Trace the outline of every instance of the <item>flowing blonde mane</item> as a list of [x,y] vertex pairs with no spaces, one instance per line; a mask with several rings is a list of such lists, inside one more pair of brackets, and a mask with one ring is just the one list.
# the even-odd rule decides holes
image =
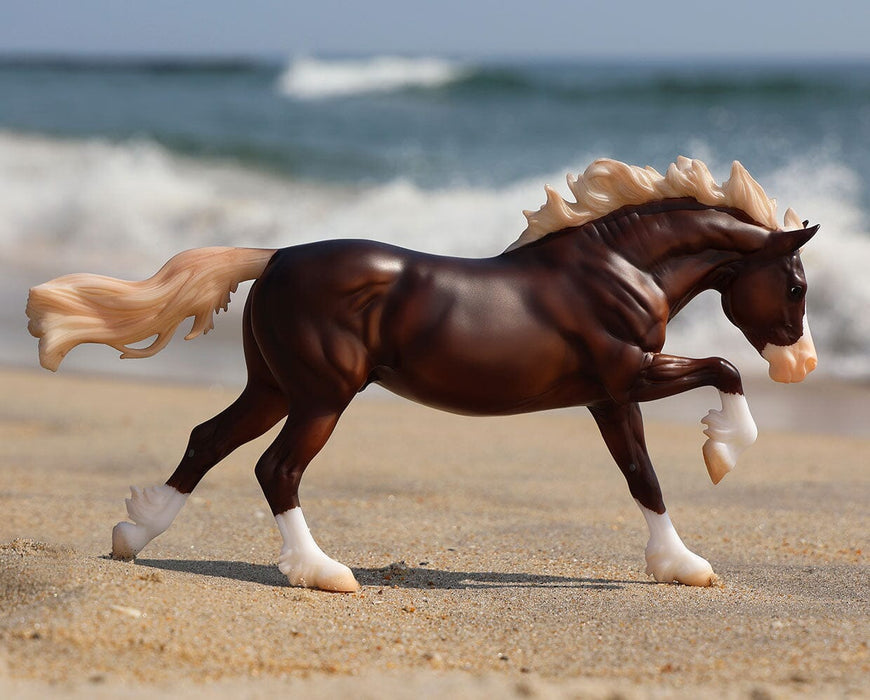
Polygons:
[[[641,168],[610,159],[597,159],[579,176],[568,175],[567,183],[577,202],[570,202],[564,199],[550,186],[545,187],[547,202],[537,211],[523,211],[529,223],[527,228],[507,250],[511,250],[531,243],[551,233],[570,227],[582,225],[628,205],[639,205],[670,198],[690,197],[705,205],[738,208],[770,231],[779,229],[776,219],[776,201],[768,197],[761,186],[737,160],[733,162],[729,179],[720,186],[714,180],[703,161],[681,157],[669,166],[664,177],[652,167]],[[794,210],[787,209],[784,219],[785,227],[792,229],[800,228],[801,224]]]

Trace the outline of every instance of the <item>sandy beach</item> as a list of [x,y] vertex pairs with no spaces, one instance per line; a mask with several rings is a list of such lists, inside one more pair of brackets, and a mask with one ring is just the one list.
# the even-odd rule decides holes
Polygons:
[[714,488],[701,461],[701,426],[648,420],[647,439],[673,520],[687,545],[710,560],[722,581],[712,589],[656,584],[644,574],[645,526],[588,413],[579,410],[497,419],[463,419],[397,400],[363,397],[351,405],[334,436],[306,473],[301,493],[308,523],[323,550],[352,567],[363,588],[357,594],[332,594],[288,587],[276,564],[281,539],[252,471],[268,435],[234,453],[206,477],[170,530],[147,547],[134,564],[109,559],[111,527],[124,517],[129,486],[162,483],[177,464],[191,427],[225,408],[236,392],[217,387],[113,379],[66,373],[0,370],[0,514],[0,695],[7,697],[274,697],[491,697],[869,697],[867,534],[870,530],[870,438],[765,428],[736,471]]

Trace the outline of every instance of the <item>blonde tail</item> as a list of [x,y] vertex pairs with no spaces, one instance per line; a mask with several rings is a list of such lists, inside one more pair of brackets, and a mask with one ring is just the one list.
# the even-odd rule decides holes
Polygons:
[[[259,278],[275,251],[264,249],[212,247],[189,250],[175,255],[152,277],[143,281],[133,282],[92,274],[72,274],[49,281],[30,290],[26,311],[29,321],[28,330],[39,342],[40,365],[55,372],[66,354],[80,343],[101,343],[119,350],[122,358],[147,357],[155,354],[167,345],[179,324],[190,315],[195,317],[192,328],[185,338],[191,339],[213,328],[213,312],[226,308],[239,282]],[[128,346],[156,335],[156,339],[145,348],[133,348]]]

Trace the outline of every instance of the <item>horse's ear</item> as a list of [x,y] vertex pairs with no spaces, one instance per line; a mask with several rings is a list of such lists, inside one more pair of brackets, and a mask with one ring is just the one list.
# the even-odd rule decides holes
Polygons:
[[789,231],[777,231],[771,232],[768,236],[763,249],[763,253],[767,255],[776,256],[786,255],[794,252],[798,250],[816,234],[820,226],[817,224],[813,226]]

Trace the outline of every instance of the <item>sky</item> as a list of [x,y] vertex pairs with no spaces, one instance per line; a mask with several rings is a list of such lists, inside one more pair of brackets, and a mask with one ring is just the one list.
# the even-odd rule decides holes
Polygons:
[[829,58],[870,58],[870,2],[866,0],[735,0],[714,3],[703,0],[644,0],[635,3],[616,0],[441,0],[423,3],[411,0],[173,0],[0,0],[0,53],[121,54],[146,55],[279,56],[390,53],[394,54],[513,57],[643,57],[784,58],[808,61]]

